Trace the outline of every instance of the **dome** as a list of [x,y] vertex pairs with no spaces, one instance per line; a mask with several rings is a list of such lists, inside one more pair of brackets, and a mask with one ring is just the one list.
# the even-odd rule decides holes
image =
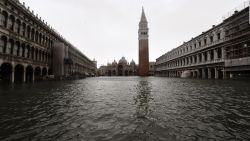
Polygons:
[[117,65],[117,63],[115,59],[112,64],[113,65]]
[[130,65],[135,65],[135,63],[133,59],[132,60],[130,63]]
[[127,59],[126,61],[125,57],[123,57],[119,60],[119,64],[127,64]]

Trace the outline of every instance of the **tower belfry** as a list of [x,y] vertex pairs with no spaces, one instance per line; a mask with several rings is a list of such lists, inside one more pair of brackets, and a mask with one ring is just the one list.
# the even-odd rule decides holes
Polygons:
[[148,76],[149,74],[149,55],[148,38],[148,33],[149,29],[148,28],[148,24],[147,19],[145,15],[144,8],[142,8],[142,12],[141,17],[139,24],[138,36],[139,44],[139,65],[138,72],[139,76]]

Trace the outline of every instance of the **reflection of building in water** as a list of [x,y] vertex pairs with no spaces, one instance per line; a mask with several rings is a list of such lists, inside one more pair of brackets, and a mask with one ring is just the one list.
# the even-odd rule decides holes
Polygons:
[[108,63],[107,66],[102,66],[100,67],[98,72],[100,76],[132,76],[137,75],[137,66],[133,60],[129,63],[127,61],[124,56],[119,60],[118,64],[114,59],[113,63]]
[[155,140],[159,140],[156,135],[156,134],[152,132],[155,127],[155,120],[152,120],[152,118],[149,118],[150,110],[149,102],[152,100],[151,93],[150,95],[151,88],[148,81],[139,81],[139,82],[136,88],[137,90],[136,96],[134,98],[136,109],[136,127],[133,131],[131,135],[131,138],[134,140],[141,140],[146,141]]

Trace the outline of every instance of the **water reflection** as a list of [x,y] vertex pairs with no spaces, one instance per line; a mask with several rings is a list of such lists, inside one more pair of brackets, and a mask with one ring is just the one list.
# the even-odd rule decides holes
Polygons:
[[152,112],[150,108],[150,103],[153,99],[153,97],[151,95],[151,84],[149,81],[145,80],[140,80],[142,81],[138,81],[138,83],[136,87],[136,95],[134,98],[134,100],[136,108],[136,120],[135,122],[136,126],[132,133],[131,141],[137,140],[135,141],[146,141],[153,140],[153,138],[157,139],[153,132],[150,131],[150,130],[154,125],[154,119],[150,117],[150,112]]
[[112,140],[117,141],[163,141],[216,140],[250,140],[250,91],[249,82],[241,81],[220,81],[202,80],[174,79],[151,77],[144,78],[138,77],[100,77],[98,78],[92,78],[76,81],[48,82],[44,82],[32,84],[12,85],[0,85],[0,140],[79,140],[108,141]]
[[139,83],[136,88],[137,90],[137,94],[135,98],[134,97],[135,105],[137,106],[136,110],[136,114],[138,118],[146,118],[149,113],[149,103],[152,99],[151,92],[150,94],[151,89],[150,85],[148,81],[139,81]]

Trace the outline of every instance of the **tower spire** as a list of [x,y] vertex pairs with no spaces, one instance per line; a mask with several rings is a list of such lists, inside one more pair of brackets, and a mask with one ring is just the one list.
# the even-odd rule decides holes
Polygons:
[[139,22],[147,22],[147,19],[145,15],[144,9],[143,5],[142,8],[141,21]]

